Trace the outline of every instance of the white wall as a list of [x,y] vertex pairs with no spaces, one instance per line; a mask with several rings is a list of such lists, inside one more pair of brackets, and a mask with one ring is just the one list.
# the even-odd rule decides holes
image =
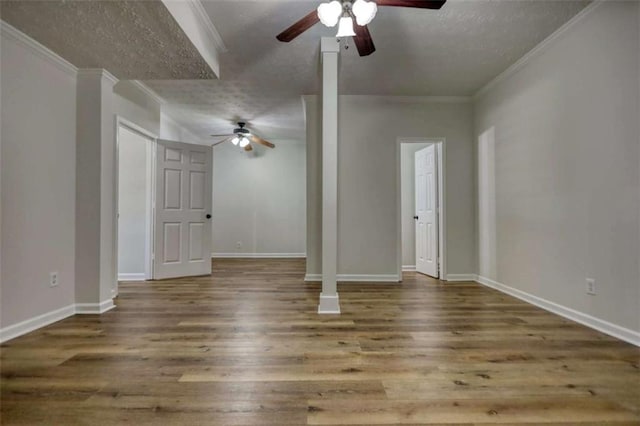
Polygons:
[[148,199],[151,189],[149,170],[151,166],[148,162],[147,151],[151,142],[146,138],[133,131],[121,126],[119,130],[118,144],[119,148],[119,177],[118,181],[119,191],[118,210],[119,214],[118,225],[118,274],[141,275],[145,273],[146,259],[147,232],[149,228],[147,221],[148,213]]
[[160,128],[159,137],[166,140],[197,144],[210,144],[210,141],[204,141],[199,137],[195,135],[164,112],[161,112],[160,119]]
[[[640,89],[640,28],[639,4],[635,2],[602,2],[531,57],[524,65],[483,92],[476,102],[476,136],[495,126],[495,180],[496,274],[488,278],[521,291],[631,330],[640,330],[640,182]],[[596,279],[597,296],[590,296],[585,293],[585,277]]]
[[[2,160],[2,131],[0,130],[0,330],[2,330],[3,325],[2,318],[2,251],[2,209],[2,191],[2,174],[1,170]],[[1,81],[2,71],[0,67],[0,129],[2,128],[2,121],[3,117],[1,113],[2,86]],[[0,33],[0,64],[2,60],[1,56],[2,46],[2,36]],[[0,21],[0,27],[2,24]]]
[[430,143],[402,143],[400,148],[401,152],[401,221],[402,235],[401,240],[402,246],[402,265],[415,267],[416,262],[415,253],[415,221],[412,217],[416,214],[415,207],[415,152],[428,146]]
[[[320,274],[322,270],[322,133],[321,129],[322,123],[322,104],[321,97],[313,95],[302,96],[305,116],[306,138],[306,252],[306,274]],[[319,78],[322,78],[319,71]]]
[[[17,323],[73,304],[75,279],[74,271],[76,107],[76,82],[75,71],[47,58],[45,54],[36,51],[10,35],[3,23],[0,45],[2,108],[1,146],[2,246],[2,281],[1,322],[3,328]],[[52,270],[59,272],[59,286],[49,288],[49,274]]]
[[[248,154],[238,147],[230,143],[225,143],[215,147],[213,153],[213,185],[212,242],[214,255],[231,255],[239,253],[253,255],[276,254],[305,255],[306,189],[305,144],[297,142],[285,141],[280,142],[273,140],[277,147],[273,149],[255,147],[253,153]],[[237,242],[241,242],[241,248],[237,247]]]
[[[93,279],[78,286],[76,265],[80,264],[99,272],[99,281],[110,281],[114,274],[113,245],[108,237],[100,240],[101,249],[84,262],[77,262],[76,218],[77,196],[77,119],[78,69],[20,32],[3,22],[0,43],[2,109],[0,187],[1,271],[0,279],[2,296],[0,311],[1,339],[10,338],[73,313],[77,303],[90,293],[101,301],[110,297],[112,289],[100,284],[99,295],[90,287],[96,284]],[[99,110],[99,134],[113,140],[114,113],[157,134],[160,129],[160,102],[130,82],[119,82],[117,86],[108,90],[109,96],[97,96],[90,106]],[[113,170],[103,164],[112,164],[113,144],[99,146],[101,160],[86,162],[86,166],[106,175],[103,181],[111,182]],[[106,218],[112,214],[113,191],[97,189],[91,197],[100,201],[101,215]],[[58,287],[49,287],[49,272],[59,272]],[[104,229],[93,226],[90,232],[110,233],[106,220]],[[102,74],[98,69],[87,73]],[[83,203],[85,207],[95,203]]]
[[[340,96],[338,199],[338,273],[360,275],[397,275],[398,268],[397,237],[397,208],[396,155],[398,138],[444,138],[446,154],[446,178],[449,191],[445,194],[448,274],[472,274],[476,269],[475,234],[475,183],[473,157],[473,127],[472,104],[464,99],[441,99],[410,97]],[[319,239],[314,235],[309,238],[307,274],[319,274]],[[305,98],[307,127],[317,130],[317,101],[311,96]],[[321,200],[321,182],[317,174],[309,173],[309,196]],[[319,230],[319,212],[308,212],[308,223],[310,233]],[[310,152],[320,151],[318,145],[321,139],[316,132],[307,139]],[[309,156],[308,161],[317,170],[318,157]],[[321,206],[319,201],[313,205]]]
[[114,87],[114,94],[113,99],[114,109],[114,113],[143,128],[155,135],[159,135],[161,127],[161,104],[142,90],[131,81],[119,81]]
[[478,136],[477,154],[478,164],[477,170],[478,188],[477,196],[478,200],[478,275],[485,277],[496,277],[496,264],[497,260],[496,251],[496,212],[495,207],[496,203],[495,184],[495,129],[491,127]]
[[76,284],[75,294],[76,302],[100,311],[111,308],[117,285],[116,272],[116,250],[115,243],[116,237],[115,196],[116,192],[115,157],[116,150],[113,113],[113,89],[116,79],[103,69],[86,69],[78,71],[76,90],[76,208],[75,234],[76,254],[75,264]]

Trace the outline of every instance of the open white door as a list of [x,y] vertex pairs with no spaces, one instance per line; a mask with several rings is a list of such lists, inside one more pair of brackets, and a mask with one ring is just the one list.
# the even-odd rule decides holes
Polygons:
[[415,202],[416,214],[414,218],[416,222],[416,271],[439,279],[438,254],[438,226],[437,207],[438,193],[436,151],[436,145],[434,144],[415,152]]
[[211,187],[212,165],[211,147],[162,140],[158,140],[156,156],[156,183],[154,265],[154,278],[158,279],[211,274]]

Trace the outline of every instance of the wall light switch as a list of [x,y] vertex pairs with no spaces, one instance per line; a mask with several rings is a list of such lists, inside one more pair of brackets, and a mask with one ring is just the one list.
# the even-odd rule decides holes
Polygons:
[[590,295],[595,295],[596,293],[595,280],[591,278],[587,278],[586,281],[586,293]]

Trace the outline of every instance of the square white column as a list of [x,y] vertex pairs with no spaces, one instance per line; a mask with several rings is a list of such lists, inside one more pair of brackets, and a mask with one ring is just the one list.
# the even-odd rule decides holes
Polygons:
[[113,308],[113,292],[116,283],[115,260],[115,153],[114,120],[112,99],[114,86],[118,80],[104,69],[82,69],[78,71],[77,88],[76,170],[76,304],[78,313],[101,313]]
[[326,37],[321,39],[322,73],[322,223],[322,290],[318,310],[320,314],[340,314],[339,298],[337,290],[337,194],[338,152],[337,148],[338,140],[338,80],[340,44],[336,38]]

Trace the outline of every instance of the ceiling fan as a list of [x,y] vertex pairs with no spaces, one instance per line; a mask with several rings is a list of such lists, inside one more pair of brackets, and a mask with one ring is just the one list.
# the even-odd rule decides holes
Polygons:
[[246,151],[252,151],[251,142],[262,145],[269,148],[275,148],[274,144],[255,135],[245,128],[246,124],[245,122],[237,122],[238,127],[234,129],[232,134],[224,134],[210,135],[213,137],[225,137],[225,139],[215,143],[211,146],[213,147],[228,141],[231,141],[234,145],[239,146]]
[[[406,7],[438,10],[445,4],[446,0],[374,0],[370,1],[364,0],[334,0],[328,3],[322,3],[319,7],[276,36],[277,40],[288,43],[320,21],[329,28],[339,24],[339,28],[336,37],[340,38],[349,36],[354,37],[354,41],[360,56],[368,56],[376,50],[367,26],[375,17],[377,10],[377,6]],[[354,26],[354,19],[357,25]]]

